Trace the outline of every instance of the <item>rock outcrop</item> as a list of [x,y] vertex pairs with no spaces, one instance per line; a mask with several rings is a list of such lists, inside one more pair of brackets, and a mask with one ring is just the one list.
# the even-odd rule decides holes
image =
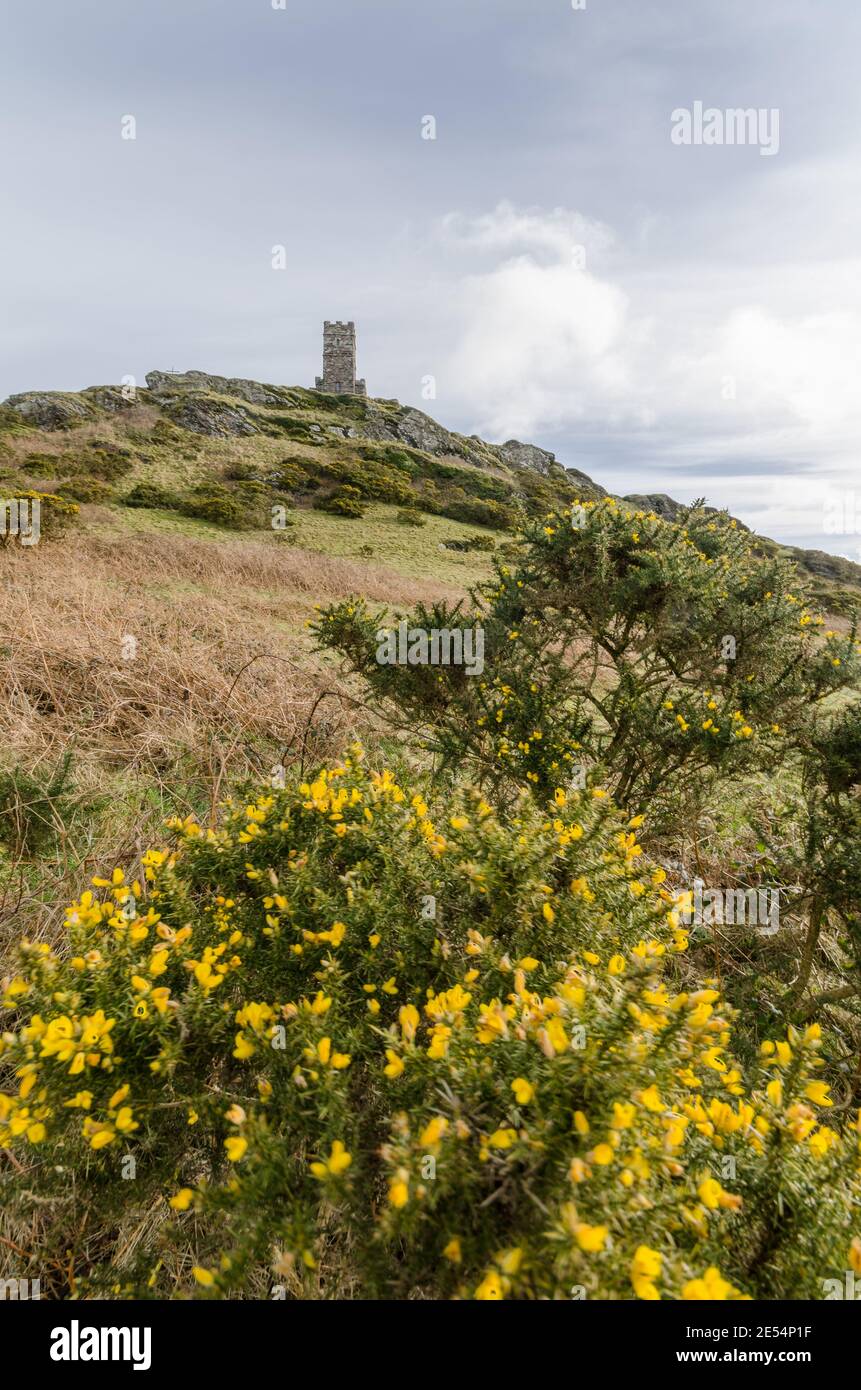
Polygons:
[[292,399],[289,389],[243,379],[226,378],[194,370],[183,373],[167,373],[155,370],[146,375],[147,386],[157,397],[172,392],[203,392],[246,401],[253,405],[277,407],[291,405]]
[[124,393],[122,388],[115,386],[94,386],[84,390],[81,394],[86,400],[98,409],[113,413],[117,413],[134,408],[137,401],[137,393],[133,396]]
[[27,392],[10,396],[4,404],[21,416],[23,422],[35,428],[51,431],[66,430],[94,417],[94,411],[79,395],[59,392]]
[[567,480],[577,486],[584,498],[597,498],[609,496],[608,491],[579,469],[569,467],[564,470]]
[[168,399],[160,399],[159,403],[165,415],[175,424],[194,433],[214,437],[246,436],[259,433],[258,427],[249,413],[244,408],[206,395],[196,396],[192,394],[175,396]]
[[512,439],[501,445],[495,446],[496,450],[501,457],[514,468],[532,470],[545,476],[560,472],[562,468],[553,453],[542,448]]

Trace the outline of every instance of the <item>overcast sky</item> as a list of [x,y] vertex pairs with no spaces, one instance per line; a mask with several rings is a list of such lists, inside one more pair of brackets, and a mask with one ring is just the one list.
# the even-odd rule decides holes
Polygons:
[[[685,501],[702,494],[768,535],[861,558],[861,196],[860,0],[588,0],[582,10],[567,0],[294,0],[168,0],[0,0],[0,146],[2,153],[0,396],[27,389],[74,389],[175,367],[309,386],[319,370],[323,318],[355,318],[368,391],[420,406],[453,429],[540,443],[616,492],[665,491]],[[761,109],[767,118],[751,143],[674,143],[681,117],[699,101],[706,110]],[[847,534],[833,534],[835,507],[845,507]],[[272,268],[276,246],[284,246],[286,269]]]

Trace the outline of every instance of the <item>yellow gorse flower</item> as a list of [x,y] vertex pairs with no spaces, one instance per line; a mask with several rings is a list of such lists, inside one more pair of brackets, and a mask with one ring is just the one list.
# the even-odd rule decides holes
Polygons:
[[352,1163],[352,1156],[346,1149],[342,1141],[336,1140],[332,1143],[329,1157],[325,1160],[319,1160],[311,1162],[310,1169],[314,1177],[321,1181],[331,1177],[337,1177],[345,1173]]

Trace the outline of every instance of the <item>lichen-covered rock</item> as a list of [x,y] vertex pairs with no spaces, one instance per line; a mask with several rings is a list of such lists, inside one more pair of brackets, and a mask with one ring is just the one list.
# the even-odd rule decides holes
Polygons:
[[413,447],[432,454],[448,453],[452,452],[452,436],[428,416],[419,410],[406,409],[398,420],[398,432],[402,440]]
[[225,396],[246,401],[251,404],[263,406],[283,406],[291,404],[291,394],[288,389],[244,379],[225,378],[193,370],[182,374],[154,371],[147,374],[146,381],[150,390],[160,394],[169,391],[178,391],[184,394],[193,391],[197,391]]
[[[376,402],[369,399],[361,425],[361,435],[371,440],[401,444],[434,456],[461,460],[476,467],[491,468],[498,467],[501,461],[494,447],[486,444],[475,436],[467,437],[447,430],[423,412],[409,407],[400,407],[397,402]],[[382,410],[381,405],[390,407]]]
[[95,410],[77,395],[63,392],[28,392],[10,396],[3,405],[16,412],[27,425],[44,430],[67,430],[95,417]]
[[580,491],[583,498],[597,498],[609,496],[608,491],[579,469],[568,467],[564,471],[567,480],[575,485]]
[[505,461],[515,468],[525,468],[546,476],[559,471],[561,467],[553,453],[537,446],[523,443],[512,439],[497,447],[498,452]]
[[212,437],[246,436],[259,433],[258,427],[249,413],[241,406],[232,404],[204,394],[198,395],[192,394],[156,398],[164,413],[172,422],[191,432]]
[[368,438],[382,441],[401,443],[432,454],[449,454],[453,452],[451,434],[438,425],[428,416],[417,410],[407,408],[398,413],[374,410],[371,405],[362,433]]
[[138,390],[132,395],[117,386],[108,385],[90,387],[81,392],[81,396],[98,409],[113,413],[131,409],[141,401],[141,394]]

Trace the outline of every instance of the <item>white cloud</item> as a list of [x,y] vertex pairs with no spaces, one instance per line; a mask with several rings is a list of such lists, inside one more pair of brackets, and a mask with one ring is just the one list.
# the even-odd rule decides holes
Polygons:
[[[459,274],[451,296],[455,345],[446,369],[460,406],[491,437],[568,438],[575,463],[577,436],[603,434],[616,455],[645,444],[649,456],[662,455],[662,486],[691,495],[707,490],[712,499],[737,508],[746,501],[752,525],[798,537],[821,530],[826,496],[849,485],[861,442],[861,281],[856,264],[814,261],[804,266],[738,267],[735,273],[709,276],[700,263],[679,262],[659,275],[639,264],[637,247],[620,250],[611,230],[567,209],[523,210],[506,202],[478,218],[450,215],[441,226],[446,246],[459,253]],[[657,490],[651,463],[639,478],[639,490]],[[578,242],[586,248],[585,269],[570,252]],[[468,264],[473,252],[482,256],[480,269]],[[703,468],[704,459],[715,465],[711,478]]]
[[509,262],[485,275],[469,278],[463,283],[460,301],[465,323],[449,373],[482,416],[485,427],[495,433],[524,432],[583,417],[593,412],[596,393],[603,402],[629,400],[631,390],[626,362],[628,337],[628,305],[621,289],[566,265],[541,266],[525,255]]
[[499,253],[520,250],[479,273],[463,275],[457,289],[458,336],[447,374],[480,419],[480,426],[495,436],[530,432],[592,416],[597,405],[616,414],[630,411],[638,388],[630,373],[631,348],[644,337],[644,327],[632,324],[625,290],[589,270],[590,261],[613,243],[608,229],[573,212],[558,208],[544,216],[534,209],[522,212],[504,202],[492,212],[471,220],[452,214],[442,224],[442,235],[449,247]]
[[751,389],[750,406],[758,411],[766,410],[788,422],[797,421],[812,438],[826,438],[847,426],[857,431],[861,419],[858,383],[861,372],[861,320],[857,312],[843,311],[784,320],[760,307],[737,310],[721,328],[719,347],[727,364],[732,364],[742,384],[749,381]]
[[548,212],[539,208],[519,209],[509,201],[502,200],[491,212],[470,218],[455,212],[441,219],[439,230],[442,241],[448,245],[468,249],[500,252],[522,250],[533,252],[548,252],[560,262],[570,262],[579,248],[588,247],[592,253],[608,250],[614,243],[613,232],[603,224],[566,209],[558,207]]

